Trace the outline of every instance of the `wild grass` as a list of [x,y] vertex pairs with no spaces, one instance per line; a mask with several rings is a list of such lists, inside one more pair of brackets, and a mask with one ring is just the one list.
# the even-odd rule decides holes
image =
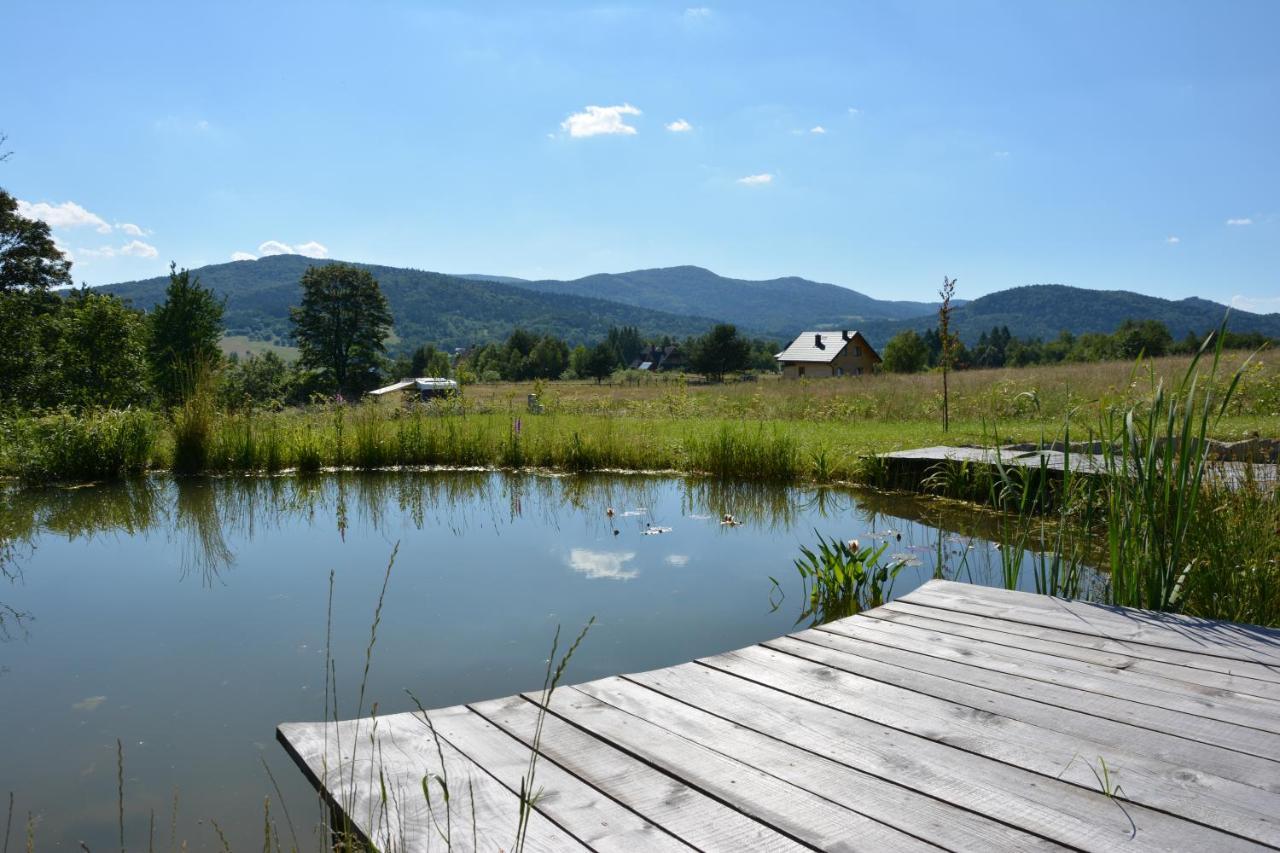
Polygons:
[[[664,470],[774,482],[866,481],[867,454],[939,443],[981,443],[995,422],[1009,441],[1036,441],[1068,425],[1080,435],[1094,428],[1105,413],[1144,405],[1148,393],[1130,364],[1116,363],[960,372],[951,377],[951,431],[939,427],[940,392],[936,375],[881,375],[810,381],[767,380],[704,386],[680,377],[637,384],[545,383],[541,391],[543,414],[528,413],[524,400],[532,385],[468,385],[462,399],[405,408],[390,400],[354,405],[322,405],[276,412],[222,413],[201,389],[169,418],[152,415],[155,432],[149,447],[132,455],[146,465],[181,472],[316,471],[326,467],[463,466],[546,468],[576,472],[592,470]],[[29,483],[110,477],[111,466],[88,464],[101,455],[82,451],[80,464],[58,459],[57,435],[42,417],[0,420],[0,474],[24,475]],[[1212,420],[1210,436],[1235,439],[1255,433],[1280,436],[1280,372],[1272,360],[1258,359],[1244,368],[1221,418]],[[1172,386],[1192,361],[1186,358],[1167,358],[1145,363],[1152,375]],[[69,423],[58,428],[92,431],[94,426]],[[139,466],[133,461],[118,467],[122,474]]]
[[[1071,471],[1071,420],[1062,427],[1060,445],[1066,449],[1065,472],[1057,477],[1042,464],[1038,469],[1007,465],[965,467],[968,463],[941,465],[925,482],[938,493],[971,499],[986,486],[989,502],[1010,512],[1001,534],[1004,583],[1017,589],[1028,553],[1032,558],[1037,592],[1077,598],[1090,536],[1105,542],[1106,584],[1100,595],[1111,604],[1267,625],[1280,622],[1280,487],[1258,481],[1250,463],[1227,465],[1212,462],[1208,438],[1216,433],[1254,367],[1249,360],[1223,374],[1223,353],[1207,346],[1185,362],[1183,374],[1169,383],[1147,365],[1144,397],[1100,413],[1086,444],[1100,452],[1101,470],[1085,475]],[[1137,387],[1142,365],[1131,368]]]
[[143,472],[147,469],[160,431],[157,417],[148,411],[128,409],[119,411],[99,410],[74,415],[66,412],[17,421],[10,429],[11,450],[6,455],[11,472],[28,484],[62,481],[92,481],[118,479]]

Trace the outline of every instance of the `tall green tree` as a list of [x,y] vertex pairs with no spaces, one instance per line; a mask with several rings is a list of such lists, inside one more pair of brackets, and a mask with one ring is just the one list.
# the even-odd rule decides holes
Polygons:
[[411,364],[411,375],[415,377],[429,377],[446,378],[450,376],[451,368],[449,356],[445,352],[438,350],[431,344],[424,344],[412,353]]
[[890,339],[884,348],[883,367],[885,371],[896,373],[913,373],[922,371],[927,367],[929,354],[925,341],[916,331],[908,329],[900,332]]
[[302,304],[291,309],[293,336],[300,349],[302,366],[320,372],[325,383],[333,390],[353,396],[374,387],[379,380],[378,366],[385,354],[385,341],[393,322],[386,300],[372,274],[366,270],[347,264],[336,263],[307,269],[301,278]]
[[63,300],[56,318],[57,333],[54,348],[55,378],[59,401],[75,407],[95,406],[120,407],[140,404],[147,399],[147,328],[145,314],[127,306],[118,297],[82,288],[71,293]]
[[17,199],[0,188],[0,406],[31,406],[40,403],[48,390],[49,377],[50,339],[57,334],[53,325],[59,302],[52,288],[71,284],[70,263],[56,246],[46,223],[19,215]]
[[211,290],[202,286],[186,269],[178,270],[175,263],[171,263],[170,278],[165,300],[154,308],[148,319],[149,331],[148,358],[153,384],[162,401],[170,405],[178,404],[189,395],[198,376],[203,372],[216,369],[222,360],[218,344],[223,332],[224,301],[218,299]]
[[726,374],[746,369],[750,355],[750,342],[739,336],[735,326],[731,324],[717,324],[706,334],[693,342],[689,358],[689,363],[692,370],[716,381],[722,381]]
[[542,379],[559,379],[569,366],[570,353],[567,344],[562,340],[551,335],[546,335],[535,344],[528,357],[528,366],[529,378]]
[[583,378],[594,378],[598,384],[605,378],[609,377],[618,366],[616,349],[606,341],[602,341],[589,350],[583,369]]

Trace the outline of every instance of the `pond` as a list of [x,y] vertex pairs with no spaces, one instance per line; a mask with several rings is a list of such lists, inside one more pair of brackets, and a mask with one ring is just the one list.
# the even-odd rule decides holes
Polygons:
[[[325,718],[326,635],[330,634],[340,717],[354,716],[380,589],[388,581],[364,702],[386,714],[414,708],[408,690],[428,708],[484,699],[538,687],[556,626],[571,637],[594,615],[596,623],[569,667],[569,682],[666,666],[775,637],[794,629],[806,603],[793,561],[816,535],[891,542],[887,552],[908,562],[893,590],[901,595],[933,575],[940,557],[944,576],[999,583],[1000,554],[991,544],[993,516],[912,498],[834,489],[785,489],[650,476],[564,477],[476,472],[388,473],[145,482],[0,494],[0,797],[14,791],[13,844],[23,843],[30,814],[38,849],[118,846],[117,739],[123,754],[125,844],[136,850],[147,845],[152,820],[157,845],[184,838],[191,849],[220,849],[219,829],[235,850],[262,844],[263,800],[268,795],[286,847],[291,841],[278,803],[282,794],[304,849],[316,849],[317,799],[273,738],[276,723]],[[719,523],[730,512],[741,525]]]

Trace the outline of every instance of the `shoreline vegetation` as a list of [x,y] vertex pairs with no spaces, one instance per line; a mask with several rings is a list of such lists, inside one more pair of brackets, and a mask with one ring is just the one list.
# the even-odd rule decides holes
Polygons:
[[[1196,356],[1072,366],[957,373],[950,389],[951,430],[939,424],[940,393],[933,378],[883,375],[807,382],[775,379],[696,387],[683,380],[605,385],[554,383],[465,386],[461,396],[426,403],[383,400],[355,404],[325,403],[302,408],[220,410],[207,380],[168,414],[144,409],[66,413],[1,420],[0,473],[17,477],[20,486],[111,480],[162,470],[180,475],[303,474],[335,469],[442,468],[602,472],[666,472],[717,480],[785,486],[888,485],[878,452],[932,445],[1086,442],[1102,449],[1104,474],[1054,482],[1032,470],[983,471],[941,464],[921,480],[920,492],[993,506],[1008,516],[1004,536],[1019,561],[1005,567],[1006,585],[1016,587],[1022,571],[1033,571],[1038,591],[1077,598],[1086,564],[1111,572],[1101,599],[1109,603],[1266,625],[1280,624],[1280,489],[1249,477],[1232,489],[1210,474],[1207,440],[1280,435],[1280,371],[1266,360],[1242,353],[1204,352]],[[530,410],[526,395],[537,394],[537,414]],[[1038,555],[1026,568],[1020,554]],[[1107,544],[1100,566],[1097,543]]]
[[[612,383],[544,382],[467,385],[459,398],[405,406],[398,400],[316,404],[304,407],[218,409],[212,391],[195,393],[169,413],[140,408],[0,416],[0,474],[31,485],[109,480],[161,469],[183,474],[310,472],[333,468],[444,467],[532,468],[559,471],[665,471],[789,484],[876,483],[866,460],[876,453],[940,444],[1052,443],[1067,429],[1078,440],[1101,438],[1116,413],[1147,411],[1159,383],[1167,388],[1185,378],[1195,358],[1169,357],[1149,361],[959,372],[951,379],[951,430],[940,428],[941,396],[935,377],[888,375],[807,381],[772,379],[698,386],[680,376]],[[1280,370],[1263,360],[1245,363],[1222,412],[1207,425],[1206,438],[1229,440],[1280,434]],[[525,401],[536,393],[541,413],[531,414]],[[1234,376],[1200,379],[1225,388]],[[1244,363],[1245,352],[1224,356]]]

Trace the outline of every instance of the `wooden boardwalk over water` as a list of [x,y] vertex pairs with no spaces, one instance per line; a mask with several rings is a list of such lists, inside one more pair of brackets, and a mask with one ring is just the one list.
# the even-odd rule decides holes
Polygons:
[[[1075,476],[1102,476],[1113,470],[1124,470],[1124,464],[1118,459],[1112,469],[1101,454],[1044,449],[1029,450],[1024,447],[999,447],[933,446],[922,448],[884,453],[878,456],[885,464],[888,484],[895,488],[918,491],[929,474],[949,463],[964,463],[971,467],[982,467],[994,474],[1000,468],[1036,471],[1042,468],[1052,476],[1061,480],[1068,467]],[[1280,486],[1280,465],[1266,462],[1209,461],[1206,466],[1206,480],[1223,484],[1230,488],[1238,488],[1250,483],[1273,487]]]
[[[1088,604],[935,580],[890,605],[815,629],[665,669],[557,689],[545,720],[535,786],[543,789],[528,830],[528,850],[949,850],[1034,849],[1223,851],[1280,847],[1280,631]],[[439,745],[419,712],[331,724],[290,723],[277,736],[307,774],[381,850],[444,850],[447,832],[455,849],[511,850],[516,831],[519,792],[535,731],[539,694],[527,694],[429,712]],[[433,777],[431,805],[423,795],[423,777],[446,772],[452,789],[448,818]]]

